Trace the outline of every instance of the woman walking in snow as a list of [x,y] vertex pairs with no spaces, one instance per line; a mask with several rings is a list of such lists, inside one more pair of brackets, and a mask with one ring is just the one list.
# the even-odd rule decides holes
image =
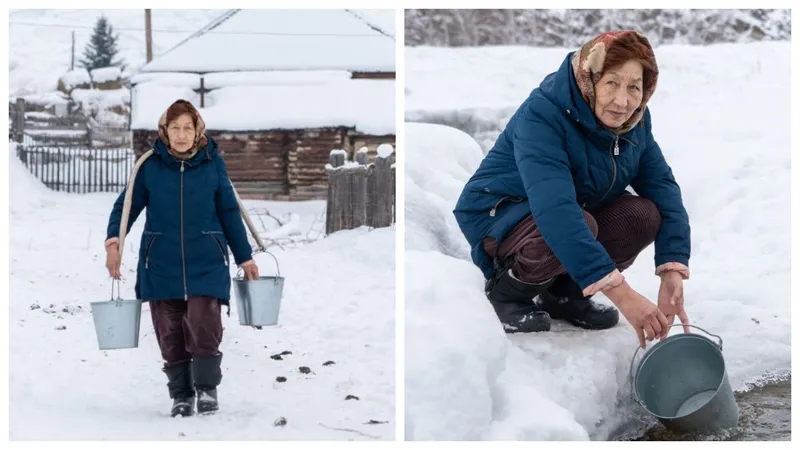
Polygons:
[[[690,226],[679,187],[651,131],[652,123],[647,103],[656,89],[658,71],[654,53],[646,37],[634,31],[619,31],[602,34],[566,56],[558,70],[546,77],[516,112],[464,189],[453,214],[472,249],[472,260],[486,276],[486,294],[507,332],[549,331],[552,319],[563,319],[585,329],[605,329],[615,326],[620,318],[617,309],[604,307],[590,300],[593,295],[602,291],[619,309],[637,333],[642,348],[647,340],[665,337],[676,315],[685,326],[688,322],[684,309],[683,280],[689,278]],[[630,287],[621,272],[630,267],[640,252],[655,241],[655,272],[661,280],[657,306]],[[638,196],[626,191],[630,185]]]
[[[236,264],[244,270],[246,279],[258,279],[258,271],[240,214],[240,209],[223,160],[214,141],[205,135],[205,125],[197,110],[188,101],[178,100],[161,116],[158,126],[159,137],[153,145],[154,154],[142,164],[135,178],[126,234],[140,213],[146,208],[146,219],[139,252],[135,290],[136,298],[149,302],[155,334],[163,358],[169,395],[173,399],[172,416],[193,414],[197,397],[197,412],[206,413],[218,410],[217,387],[222,380],[220,343],[222,338],[221,305],[229,306],[231,284],[228,251],[229,242]],[[105,246],[107,254],[106,265],[111,276],[116,279],[121,278],[119,239],[121,218],[126,189],[118,197],[110,215]]]

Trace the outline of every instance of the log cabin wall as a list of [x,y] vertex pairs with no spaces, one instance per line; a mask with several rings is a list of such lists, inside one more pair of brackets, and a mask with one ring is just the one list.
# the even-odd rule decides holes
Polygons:
[[[354,152],[363,146],[370,148],[369,161],[374,161],[378,144],[395,143],[394,136],[370,136],[357,134],[352,128],[331,128],[288,130],[250,131],[237,132],[210,130],[206,133],[217,142],[230,176],[242,198],[291,201],[300,200],[324,200],[327,195],[328,176],[325,168],[331,149],[343,149],[348,152],[350,161],[354,158]],[[138,156],[150,149],[158,133],[150,130],[133,130],[134,151]]]

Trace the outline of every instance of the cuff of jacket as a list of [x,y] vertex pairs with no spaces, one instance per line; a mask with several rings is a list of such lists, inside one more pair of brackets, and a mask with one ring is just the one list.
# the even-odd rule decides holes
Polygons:
[[583,290],[583,296],[590,296],[602,291],[608,290],[618,286],[624,282],[625,278],[619,270],[616,269],[596,282],[590,285]]
[[655,273],[658,276],[665,272],[670,271],[676,271],[681,274],[681,275],[684,280],[688,280],[690,276],[690,272],[689,268],[685,265],[681,263],[677,262],[669,262],[660,265],[656,268]]
[[119,242],[119,238],[117,237],[113,237],[108,239],[105,241],[105,249],[108,249],[111,245],[120,243]]

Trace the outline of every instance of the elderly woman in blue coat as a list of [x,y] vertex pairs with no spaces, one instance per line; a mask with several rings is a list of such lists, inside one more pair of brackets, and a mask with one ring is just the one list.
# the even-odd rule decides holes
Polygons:
[[[153,145],[154,154],[141,165],[134,182],[127,233],[140,213],[146,208],[146,219],[140,245],[135,289],[136,297],[149,302],[156,338],[163,358],[169,395],[174,400],[170,415],[192,416],[197,399],[197,413],[210,413],[218,409],[217,387],[222,379],[220,346],[223,331],[220,304],[229,306],[231,282],[229,267],[229,244],[237,265],[244,270],[246,279],[258,279],[258,272],[240,213],[240,209],[223,160],[214,141],[205,135],[205,125],[197,110],[188,101],[178,100],[160,117],[158,128],[159,137]],[[120,279],[119,231],[126,189],[120,194],[113,207],[108,224],[106,247],[106,267],[113,278]]]
[[[566,56],[560,68],[546,77],[519,108],[463,190],[453,214],[471,247],[472,259],[486,277],[486,294],[507,333],[549,331],[552,319],[563,319],[584,329],[606,329],[618,324],[620,310],[637,334],[642,348],[646,340],[663,339],[677,316],[685,326],[688,322],[683,305],[683,281],[689,277],[690,226],[679,187],[651,131],[652,123],[647,103],[656,89],[658,71],[652,47],[644,36],[634,31],[619,31],[602,34]],[[644,248],[655,242],[655,273],[661,280],[657,306],[632,288],[622,274]],[[601,291],[618,309],[602,306],[590,298]]]

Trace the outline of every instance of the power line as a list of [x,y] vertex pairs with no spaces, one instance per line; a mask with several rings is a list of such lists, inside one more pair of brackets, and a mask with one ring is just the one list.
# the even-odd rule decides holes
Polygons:
[[[215,34],[236,35],[261,35],[284,36],[305,36],[328,37],[375,37],[375,34],[353,33],[289,33],[232,31],[228,32],[222,31],[214,31]],[[34,27],[55,28],[88,29],[93,30],[94,26],[88,26],[64,24],[48,24],[28,22],[18,22],[10,21],[9,25],[36,26]],[[198,30],[164,30],[152,29],[151,32],[170,33],[193,33]],[[141,32],[146,30],[143,28],[118,28],[114,27],[114,31],[130,31]]]

